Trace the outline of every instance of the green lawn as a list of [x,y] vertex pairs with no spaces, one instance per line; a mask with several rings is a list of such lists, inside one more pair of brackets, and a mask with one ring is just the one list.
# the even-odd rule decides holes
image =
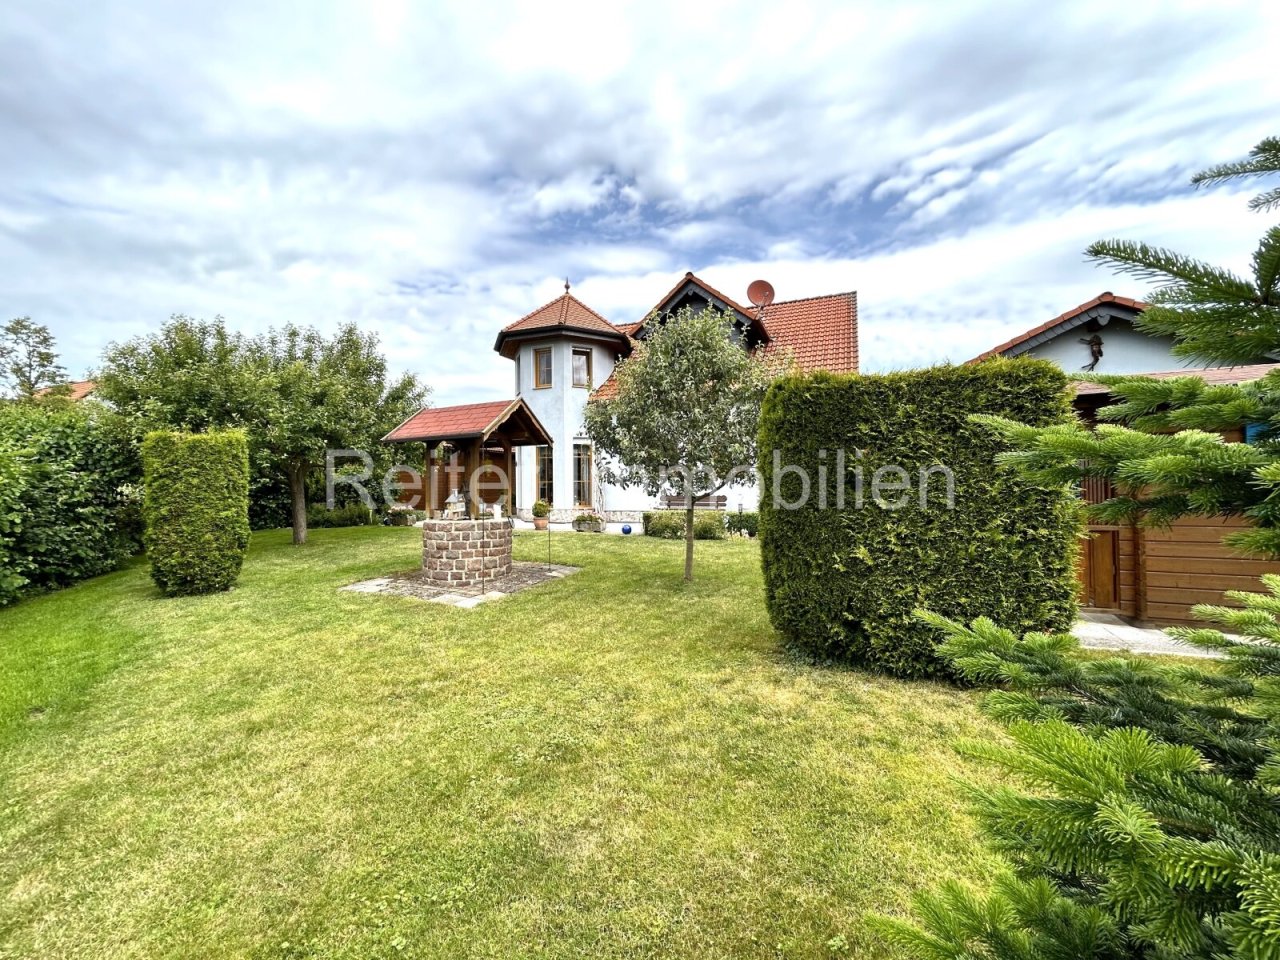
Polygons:
[[[905,910],[914,891],[953,874],[983,883],[995,867],[966,813],[955,775],[975,775],[951,751],[955,738],[990,733],[971,696],[941,684],[907,683],[799,663],[780,650],[764,612],[757,546],[748,542],[699,543],[695,584],[680,582],[682,543],[584,534],[555,535],[552,558],[583,567],[582,573],[467,612],[406,599],[337,592],[338,585],[416,565],[417,529],[315,530],[310,545],[295,550],[281,531],[256,536],[238,589],[208,598],[161,600],[142,565],[0,611],[0,957],[810,957],[890,955],[863,925],[867,910]],[[519,534],[517,557],[545,558],[546,535]]]

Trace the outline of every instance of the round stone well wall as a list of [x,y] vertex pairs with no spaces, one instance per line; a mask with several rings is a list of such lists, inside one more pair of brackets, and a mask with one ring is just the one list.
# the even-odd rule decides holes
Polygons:
[[512,567],[512,528],[507,520],[480,519],[476,520],[426,520],[423,524],[423,569],[427,582],[443,587],[473,587],[510,574]]

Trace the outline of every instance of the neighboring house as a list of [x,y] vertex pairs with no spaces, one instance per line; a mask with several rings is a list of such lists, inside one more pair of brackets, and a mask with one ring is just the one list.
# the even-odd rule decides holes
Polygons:
[[68,384],[44,388],[35,391],[35,397],[44,397],[55,390],[59,390],[69,386],[69,391],[65,396],[72,401],[81,401],[95,394],[97,386],[95,381],[90,380],[72,382]]
[[[1189,608],[1198,603],[1238,605],[1222,597],[1225,590],[1256,590],[1261,573],[1280,573],[1280,563],[1242,555],[1221,544],[1224,535],[1245,525],[1241,518],[1185,517],[1164,530],[1090,523],[1079,566],[1082,605],[1089,611],[1114,614],[1140,622],[1163,625],[1195,623]],[[1146,304],[1107,292],[978,356],[972,363],[994,356],[1036,356],[1053,361],[1073,375],[1092,370],[1101,373],[1140,373],[1159,378],[1197,375],[1209,383],[1232,384],[1256,380],[1277,367],[1276,363],[1230,367],[1192,367],[1172,354],[1172,338],[1147,336],[1133,326]],[[1074,388],[1076,413],[1089,424],[1097,423],[1097,410],[1113,402],[1108,387],[1093,383],[1077,383]],[[1107,481],[1090,480],[1080,492],[1087,503],[1098,503],[1113,496]],[[1239,430],[1225,435],[1229,441],[1245,441]]]
[[[762,309],[745,306],[690,273],[685,273],[642,320],[615,324],[573,295],[566,282],[565,293],[500,330],[493,349],[513,362],[515,398],[494,405],[495,410],[520,399],[553,442],[514,449],[515,475],[508,502],[520,517],[528,518],[535,500],[546,500],[552,507],[551,520],[564,523],[584,511],[593,511],[614,522],[639,520],[641,513],[661,504],[638,488],[625,489],[599,482],[597,457],[583,429],[583,414],[589,398],[609,398],[617,387],[612,371],[646,335],[645,323],[654,317],[658,323],[681,308],[714,306],[731,317],[733,337],[747,349],[787,352],[802,370],[858,371],[857,296],[852,292],[773,303]],[[754,489],[740,487],[725,491],[729,508],[755,510],[759,496]],[[387,436],[390,441],[439,440],[438,429],[431,437],[419,436],[412,419]],[[433,415],[448,414],[452,407],[433,411]]]
[[1110,374],[1140,373],[1169,370],[1182,367],[1203,369],[1216,364],[1191,364],[1173,355],[1174,338],[1147,334],[1136,328],[1135,321],[1147,306],[1143,302],[1106,291],[1094,298],[979,355],[973,362],[993,356],[1032,356],[1052,361],[1070,373],[1093,371]]

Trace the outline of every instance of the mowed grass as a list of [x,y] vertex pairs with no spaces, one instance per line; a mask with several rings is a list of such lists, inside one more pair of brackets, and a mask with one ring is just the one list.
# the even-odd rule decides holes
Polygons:
[[[802,662],[781,651],[764,612],[758,548],[748,541],[698,544],[695,584],[681,583],[681,543],[581,534],[553,535],[552,559],[582,567],[579,574],[467,612],[407,599],[338,592],[339,585],[417,565],[417,529],[315,530],[307,547],[291,548],[285,531],[256,535],[238,588],[207,598],[161,599],[142,565],[0,611],[0,957],[810,957],[894,955],[863,922],[868,911],[906,911],[913,893],[954,875],[983,885],[998,866],[977,835],[955,776],[978,777],[951,749],[957,737],[993,735],[971,695],[941,684],[907,683]],[[517,557],[545,559],[546,535],[518,534]]]

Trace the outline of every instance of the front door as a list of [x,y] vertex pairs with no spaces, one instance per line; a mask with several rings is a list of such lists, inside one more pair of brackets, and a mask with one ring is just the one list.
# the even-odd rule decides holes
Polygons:
[[1091,527],[1081,549],[1078,571],[1080,586],[1080,602],[1082,606],[1103,610],[1114,610],[1119,608],[1119,530],[1114,528]]

